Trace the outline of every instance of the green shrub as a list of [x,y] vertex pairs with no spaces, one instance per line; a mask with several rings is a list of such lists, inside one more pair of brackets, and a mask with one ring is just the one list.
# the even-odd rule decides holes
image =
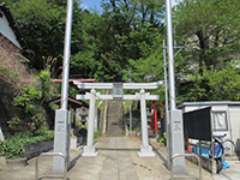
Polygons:
[[166,133],[164,133],[159,139],[159,143],[165,145],[166,147],[167,143],[167,140]]
[[34,133],[40,129],[47,126],[48,120],[51,119],[47,113],[53,108],[48,103],[55,95],[55,89],[51,81],[50,74],[49,70],[43,70],[33,79],[32,83],[22,88],[19,94],[14,98],[14,103],[17,108],[17,116],[12,118],[8,123],[9,127],[12,132],[22,132],[26,130]]
[[94,137],[95,141],[99,138],[101,137],[101,131],[95,131],[94,133]]
[[52,140],[53,138],[53,132],[48,130],[40,130],[34,134],[30,132],[20,133],[17,134],[13,136],[7,138],[5,141],[1,142],[0,143],[0,156],[5,156],[6,158],[11,159],[19,157],[23,157],[24,153],[24,148],[26,145],[35,143],[43,141]]

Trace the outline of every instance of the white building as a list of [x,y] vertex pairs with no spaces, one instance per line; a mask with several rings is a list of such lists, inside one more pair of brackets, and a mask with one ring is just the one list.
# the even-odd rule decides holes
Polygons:
[[215,101],[211,101],[209,102],[187,102],[182,104],[181,107],[183,111],[183,113],[192,111],[208,107],[211,107],[211,118],[212,134],[215,135],[222,135],[227,134],[226,138],[230,139],[235,143],[236,147],[236,151],[240,152],[240,102],[224,101],[219,101],[213,102]]

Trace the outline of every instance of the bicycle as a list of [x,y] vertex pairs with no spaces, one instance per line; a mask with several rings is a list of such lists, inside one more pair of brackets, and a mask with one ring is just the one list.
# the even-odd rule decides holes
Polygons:
[[228,147],[223,145],[230,143],[234,148],[235,146],[235,145],[233,141],[229,139],[224,139],[225,136],[226,138],[226,134],[223,135],[217,136],[213,136],[213,141],[210,145],[209,150],[209,156],[210,158],[214,158],[216,162],[217,168],[217,169],[216,173],[218,174],[223,170],[224,166],[224,156],[226,151],[224,150]]

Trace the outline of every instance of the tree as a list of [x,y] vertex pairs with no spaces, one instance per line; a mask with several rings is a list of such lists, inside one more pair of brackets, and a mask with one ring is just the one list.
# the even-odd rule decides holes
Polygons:
[[50,111],[53,110],[50,106],[49,101],[58,93],[53,85],[50,80],[50,72],[47,70],[43,70],[34,78],[32,83],[22,88],[19,94],[15,97],[14,102],[18,112],[17,116],[13,117],[11,121],[8,122],[10,128],[14,131],[22,131],[26,130],[28,131],[35,132],[39,130],[39,129],[48,125],[51,128],[53,128],[53,120],[50,116]]
[[[24,55],[30,59],[30,67],[35,69],[39,71],[49,67],[53,77],[58,77],[61,73],[61,68],[63,53],[63,48],[65,28],[66,10],[66,2],[61,1],[57,0],[31,0],[33,1],[25,0],[14,1],[12,0],[8,0],[7,3],[10,8],[16,19],[19,30],[21,34],[24,39]],[[82,28],[79,26],[81,19],[81,11],[79,8],[79,4],[75,0],[74,11],[74,15],[72,49],[73,54],[80,50],[80,46],[81,38],[79,34],[79,28]]]
[[191,75],[190,80],[181,89],[181,96],[179,100],[184,101],[219,101],[227,100],[238,101],[240,100],[240,96],[239,92],[240,88],[240,76],[239,69],[232,65],[230,65],[221,70],[207,70],[205,69],[201,75],[197,74]]
[[[240,44],[240,16],[237,10],[240,8],[238,0],[186,0],[175,7],[174,12],[175,38],[178,45],[184,46],[180,54],[176,55],[177,74],[179,94],[179,101],[195,101],[218,100],[237,100],[237,93],[236,93],[238,82],[233,83],[232,79],[237,78],[239,73],[235,68],[239,62],[239,57],[238,48]],[[234,95],[227,94],[233,90],[235,92]],[[236,63],[234,67],[232,63]]]
[[[220,69],[227,65],[229,61],[238,55],[238,47],[240,44],[240,16],[238,10],[240,7],[238,0],[217,0],[219,1],[211,0],[186,0],[176,7],[174,16],[175,18],[176,35],[178,40],[178,43],[184,45],[186,49],[185,59],[192,63],[196,64],[197,70],[201,73],[204,68],[211,69]],[[195,71],[196,71],[196,68],[191,68]]]
[[[96,45],[96,49],[95,58],[98,63],[95,77],[101,81],[105,80],[112,81],[123,81],[124,70],[128,69],[129,64],[129,60],[136,61],[141,58],[148,56],[149,49],[153,48],[156,34],[161,33],[161,20],[157,16],[157,9],[161,12],[161,9],[155,7],[153,2],[150,9],[154,7],[156,12],[151,22],[150,15],[150,11],[145,12],[147,13],[143,21],[143,17],[139,16],[141,8],[139,9],[140,5],[148,7],[150,4],[139,1],[124,0],[118,1],[112,0],[114,1],[104,1],[103,5],[104,9],[103,14],[100,21],[97,33],[93,33],[97,36],[93,37],[97,40]],[[163,4],[157,3],[158,7]]]

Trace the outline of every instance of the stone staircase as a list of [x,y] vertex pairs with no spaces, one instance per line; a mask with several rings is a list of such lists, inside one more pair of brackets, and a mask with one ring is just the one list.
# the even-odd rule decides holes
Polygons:
[[111,137],[123,136],[124,134],[124,128],[123,113],[123,109],[122,102],[120,101],[110,101],[109,103],[107,115],[107,127],[106,136],[113,136]]

